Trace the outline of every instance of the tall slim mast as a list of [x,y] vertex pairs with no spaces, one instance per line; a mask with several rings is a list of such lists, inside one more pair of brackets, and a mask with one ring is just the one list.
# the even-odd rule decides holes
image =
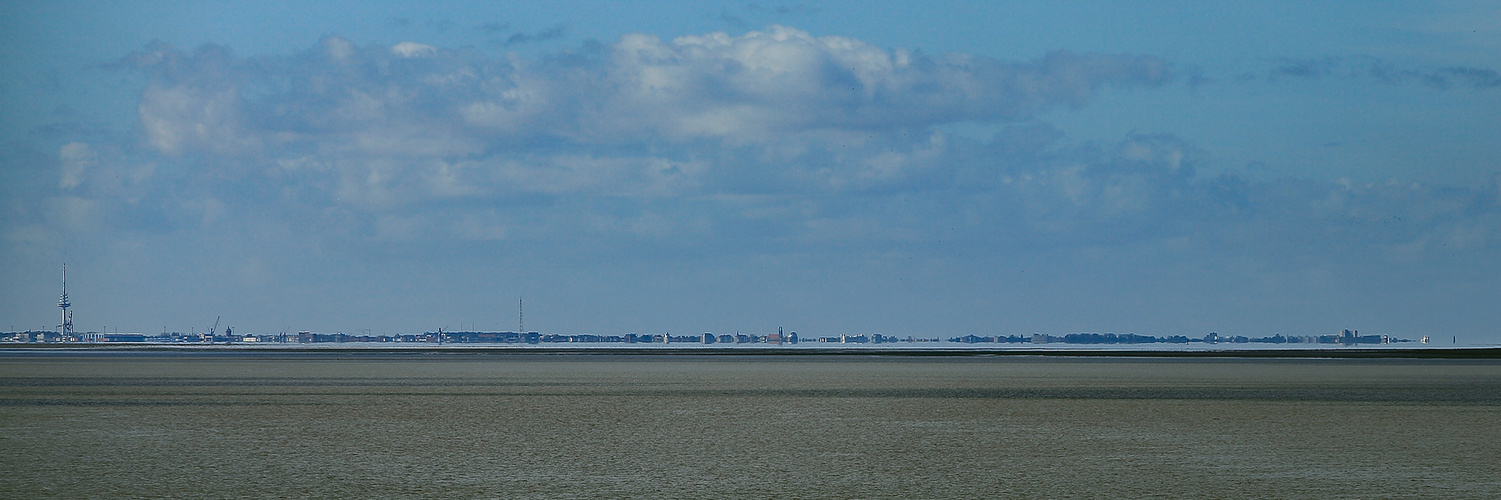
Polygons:
[[523,299],[518,297],[518,333],[525,334],[524,321],[524,316]]
[[62,310],[62,322],[59,326],[59,334],[61,338],[65,338],[71,334],[72,330],[72,324],[70,315],[67,309],[71,306],[66,289],[66,264],[64,262],[62,272],[62,293],[59,300],[58,305]]

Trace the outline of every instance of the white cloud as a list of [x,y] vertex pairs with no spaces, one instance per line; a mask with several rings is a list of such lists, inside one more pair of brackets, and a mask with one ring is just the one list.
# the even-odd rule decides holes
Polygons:
[[885,50],[851,38],[814,36],[793,28],[777,27],[736,37],[722,33],[683,37],[667,42],[643,34],[624,37],[611,49],[607,79],[622,89],[603,104],[613,113],[640,114],[633,130],[682,139],[702,137],[766,139],[781,134],[819,128],[872,129],[927,126],[965,120],[1011,120],[1051,106],[1081,104],[1095,88],[1108,82],[1157,85],[1168,80],[1166,63],[1151,57],[1116,55],[1077,55],[1061,51],[1030,63],[1012,63],[963,54],[932,58],[907,50]]
[[434,161],[424,170],[423,174],[427,188],[427,192],[432,196],[443,198],[451,198],[471,196],[482,194],[483,190],[474,184],[474,180],[470,179],[464,164],[452,164],[441,161]]
[[78,187],[84,180],[89,169],[97,165],[98,161],[98,155],[88,144],[79,142],[71,142],[62,146],[59,151],[60,167],[60,173],[59,186],[64,189],[70,189]]
[[190,150],[203,150],[219,154],[234,154],[252,150],[258,141],[254,132],[245,130],[239,110],[242,102],[235,87],[196,87],[188,86],[166,87],[151,85],[144,89],[138,111],[139,120],[149,144],[158,151],[170,155],[177,155]]
[[701,162],[681,161],[657,157],[638,157],[634,158],[604,157],[563,153],[533,160],[529,160],[466,164],[466,168],[488,170],[499,187],[507,191],[536,192],[554,194],[577,194],[597,196],[645,197],[660,197],[680,195],[690,192],[699,185],[699,177],[708,167]]
[[329,36],[323,38],[320,42],[325,54],[332,59],[337,60],[344,60],[354,55],[355,51],[355,47],[353,43],[346,39],[334,36]]
[[398,43],[391,47],[391,53],[404,58],[426,57],[437,54],[437,48],[432,46],[408,41]]

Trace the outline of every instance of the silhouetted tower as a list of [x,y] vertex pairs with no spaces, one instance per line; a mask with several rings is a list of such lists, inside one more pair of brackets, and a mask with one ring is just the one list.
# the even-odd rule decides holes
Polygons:
[[524,318],[523,299],[518,297],[518,333],[525,334],[526,332],[524,326]]
[[71,315],[68,309],[71,305],[66,290],[66,265],[64,262],[62,273],[62,293],[59,300],[58,305],[62,310],[62,321],[59,327],[59,332],[60,338],[65,339],[71,335],[73,328],[71,320]]

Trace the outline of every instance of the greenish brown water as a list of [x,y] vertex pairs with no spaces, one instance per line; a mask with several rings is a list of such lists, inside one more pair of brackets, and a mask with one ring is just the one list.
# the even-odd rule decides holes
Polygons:
[[1318,360],[1184,360],[972,358],[421,355],[23,355],[0,355],[0,497],[546,497],[670,497],[933,498],[938,497],[1501,498],[1501,363],[1488,361]]

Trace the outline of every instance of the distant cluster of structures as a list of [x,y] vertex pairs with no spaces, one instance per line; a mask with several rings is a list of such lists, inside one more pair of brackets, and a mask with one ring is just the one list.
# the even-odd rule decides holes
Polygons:
[[[220,334],[211,332],[186,334],[176,332],[157,335],[134,333],[76,333],[65,336],[55,331],[32,331],[7,333],[0,337],[0,341],[17,342],[126,342],[149,343],[419,343],[452,344],[462,343],[495,344],[592,343],[761,344],[794,344],[800,342],[796,332],[783,333],[780,329],[775,333],[760,335],[749,334],[719,335],[708,333],[695,335],[649,334],[630,333],[622,335],[568,334],[545,334],[537,332],[513,332],[443,331],[409,334],[384,335],[299,332],[295,334],[262,335],[250,334],[236,335],[230,330]],[[872,342],[871,338],[850,336],[849,342],[858,343]],[[895,342],[893,337],[874,335],[875,342]],[[815,340],[839,342],[843,336]]]
[[[66,289],[66,268],[64,264],[62,278],[62,292],[58,304],[62,311],[62,321],[55,330],[34,330],[0,334],[0,342],[77,342],[180,343],[473,343],[500,344],[587,343],[668,344],[797,344],[803,342],[861,344],[940,342],[938,338],[899,337],[880,334],[824,336],[801,340],[796,332],[785,332],[779,327],[777,332],[763,335],[702,333],[697,335],[647,334],[630,333],[621,335],[567,334],[545,334],[525,331],[520,300],[518,300],[518,332],[442,331],[413,334],[383,335],[299,332],[295,334],[234,334],[232,327],[218,332],[219,318],[207,332],[147,334],[138,333],[74,332],[70,302]],[[1214,331],[1199,339],[1180,335],[1160,337],[1147,335],[1104,333],[1075,333],[1058,336],[1036,333],[1031,335],[989,336],[966,335],[947,339],[951,343],[975,344],[988,343],[1142,344],[1159,343],[1185,344],[1194,343],[1337,344],[1343,345],[1399,343],[1412,341],[1383,335],[1361,335],[1354,329],[1331,335],[1301,336],[1278,334],[1270,337],[1222,336]],[[1428,343],[1426,335],[1420,342]]]
[[340,333],[328,334],[301,332],[289,341],[299,343],[390,342],[446,343],[536,344],[549,343],[618,343],[645,344],[649,343],[758,344],[794,344],[799,342],[796,332],[784,333],[780,328],[777,332],[764,335],[744,334],[722,334],[705,333],[696,335],[648,334],[631,333],[618,335],[576,334],[544,334],[537,332],[514,332],[444,331],[398,335],[349,335]]
[[944,341],[963,344],[1005,343],[1016,344],[1155,344],[1223,343],[1238,344],[1254,343],[1269,344],[1331,344],[1346,345],[1404,343],[1412,340],[1382,335],[1360,335],[1357,330],[1344,330],[1339,334],[1310,336],[1278,335],[1266,337],[1224,336],[1212,332],[1201,338],[1105,333],[1075,333],[1059,336],[1043,334],[1000,336],[969,335],[945,339],[904,337],[879,334],[846,335],[800,338],[796,332],[784,332],[780,329],[776,332],[763,335],[738,333],[734,334],[707,333],[688,335],[630,333],[618,335],[576,334],[545,334],[537,332],[440,331],[415,334],[384,335],[299,332],[295,334],[233,334],[230,328],[224,332],[143,334],[139,333],[71,333],[64,337],[56,331],[31,331],[0,334],[0,342],[53,342],[202,343],[238,344],[245,343],[420,343],[443,344],[546,344],[569,343],[642,344],[709,344],[724,345],[769,344],[776,345],[806,343],[847,344],[934,343]]
[[1225,336],[1212,332],[1201,338],[1191,338],[1183,335],[1159,337],[1147,335],[1105,333],[1078,333],[1056,336],[1038,333],[1030,336],[995,336],[985,337],[972,335],[947,339],[951,342],[972,344],[979,343],[1049,343],[1090,344],[1207,343],[1211,344],[1224,343],[1305,344],[1339,344],[1344,345],[1367,344],[1381,344],[1411,342],[1410,339],[1397,338],[1386,335],[1359,335],[1358,330],[1345,329],[1340,334],[1305,336],[1279,334],[1267,337]]

